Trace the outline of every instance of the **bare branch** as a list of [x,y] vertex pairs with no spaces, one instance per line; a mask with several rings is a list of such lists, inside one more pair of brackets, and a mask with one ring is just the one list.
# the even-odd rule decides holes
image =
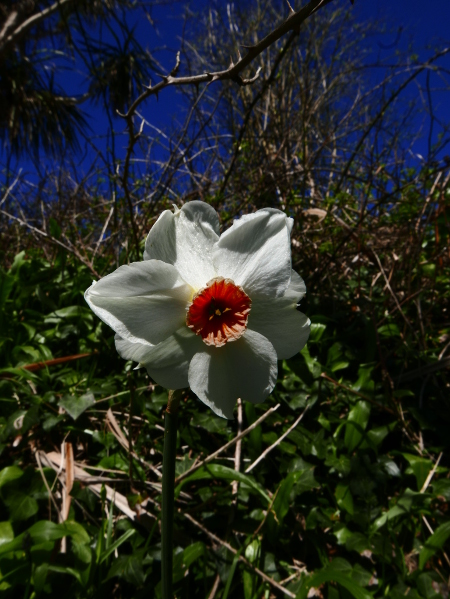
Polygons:
[[10,30],[17,20],[17,12],[11,13],[0,34],[0,56],[9,45],[13,43],[31,28],[50,16],[57,11],[64,5],[69,4],[75,0],[57,0],[55,3],[30,17],[22,23],[13,31],[9,33]]
[[70,253],[75,255],[96,277],[100,278],[100,276],[93,266],[92,263],[82,256],[78,250],[74,247],[63,243],[54,237],[39,229],[33,226],[24,220],[17,217],[1,209],[0,208],[0,212],[8,218],[12,219],[16,221],[22,226],[24,226],[35,233],[48,239],[52,243],[61,247]]
[[[243,556],[239,555],[238,559],[250,569],[254,572],[263,580],[282,593],[286,596],[295,599],[296,595],[287,589],[256,567]],[[184,511],[182,513],[189,521],[203,532],[212,540],[216,543],[228,549],[233,555],[237,555],[238,551],[231,546],[230,544],[216,536],[188,513]]]
[[236,443],[241,439],[248,434],[268,417],[272,413],[276,411],[280,406],[278,403],[277,405],[271,408],[251,425],[246,429],[239,434],[233,439],[217,450],[217,451],[210,455],[202,461],[183,473],[174,480],[176,485],[200,468],[214,459],[224,451]]
[[[298,32],[301,25],[314,11],[335,0],[311,0],[307,5],[296,12],[291,13],[287,19],[264,38],[256,44],[251,46],[245,46],[248,51],[244,57],[239,57],[237,64],[232,64],[226,69],[222,71],[210,72],[192,76],[180,77],[173,76],[172,73],[178,71],[179,65],[179,56],[177,53],[177,63],[169,76],[165,76],[163,81],[148,89],[135,100],[124,117],[128,119],[134,115],[139,105],[147,98],[152,95],[157,94],[163,89],[170,85],[174,86],[183,85],[197,85],[201,83],[211,83],[214,81],[232,80],[238,82],[242,81],[239,76],[240,72],[244,69],[258,56],[266,49],[287,33],[291,31]],[[246,80],[249,83],[253,80]]]
[[250,466],[246,468],[245,473],[248,473],[273,450],[277,446],[293,431],[303,418],[309,406],[307,405],[305,409],[291,426],[287,430],[284,434],[279,437],[274,443],[261,453],[261,454]]

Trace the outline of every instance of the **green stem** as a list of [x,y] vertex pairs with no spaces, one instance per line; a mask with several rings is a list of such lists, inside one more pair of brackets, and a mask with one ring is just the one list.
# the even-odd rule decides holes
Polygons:
[[165,427],[163,461],[162,482],[162,536],[161,540],[162,592],[162,599],[173,599],[172,569],[173,567],[173,530],[174,496],[175,465],[176,453],[177,427],[178,411],[181,394],[180,390],[169,391],[169,399],[165,414]]

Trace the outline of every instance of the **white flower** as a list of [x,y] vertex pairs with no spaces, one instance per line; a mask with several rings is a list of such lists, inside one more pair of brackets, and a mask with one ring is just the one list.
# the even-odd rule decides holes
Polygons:
[[266,208],[242,217],[219,237],[219,217],[212,207],[200,201],[185,203],[181,210],[163,212],[151,230],[146,240],[144,261],[123,266],[94,284],[86,291],[85,298],[92,310],[116,332],[116,348],[121,357],[138,362],[145,367],[153,380],[164,387],[172,389],[190,387],[197,396],[219,416],[232,419],[237,398],[255,403],[261,403],[274,388],[277,377],[277,359],[287,359],[299,352],[307,341],[310,330],[310,320],[295,308],[306,291],[304,281],[291,267],[290,234],[294,221],[279,210]]

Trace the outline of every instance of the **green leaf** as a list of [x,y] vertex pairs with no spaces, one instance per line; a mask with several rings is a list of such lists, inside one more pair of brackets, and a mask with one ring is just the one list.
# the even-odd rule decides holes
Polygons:
[[259,540],[255,539],[246,547],[245,552],[245,557],[252,563],[258,560],[261,554],[261,544]]
[[399,327],[395,324],[387,324],[378,328],[378,334],[383,337],[387,338],[392,337],[400,337],[400,331]]
[[13,277],[5,273],[0,272],[0,309],[3,307],[14,285],[15,281]]
[[358,401],[356,405],[351,410],[347,418],[344,442],[350,452],[354,451],[359,444],[363,437],[363,435],[367,425],[370,413],[370,405],[364,401]]
[[14,260],[9,272],[10,274],[14,274],[16,277],[18,272],[22,266],[26,261],[25,257],[26,253],[24,250],[23,250],[14,257]]
[[330,565],[316,572],[306,580],[296,597],[296,599],[306,599],[308,595],[308,591],[312,588],[318,588],[323,584],[329,582],[336,582],[347,590],[356,599],[372,599],[373,595],[365,589],[363,588],[346,573],[344,571],[332,565],[335,563],[333,561]]
[[326,325],[321,323],[311,323],[310,328],[311,333],[310,331],[309,343],[313,342],[317,342],[320,340],[324,333],[326,329]]
[[83,525],[75,521],[71,520],[67,520],[59,526],[63,533],[64,531],[64,535],[70,536],[76,543],[82,543],[87,544],[91,542],[91,538],[85,529]]
[[203,542],[197,542],[185,548],[182,554],[183,556],[183,563],[186,569],[190,567],[196,560],[205,555],[205,546]]
[[175,555],[173,565],[173,579],[174,583],[180,581],[185,575],[186,571],[196,560],[205,555],[205,547],[203,542],[196,542],[186,548],[181,552]]
[[61,228],[56,220],[52,217],[50,217],[49,220],[49,229],[51,236],[57,239],[59,239],[60,236],[62,231]]
[[391,508],[376,520],[373,525],[376,530],[380,528],[390,520],[397,517],[402,516],[409,515],[412,506],[415,498],[423,495],[419,493],[416,493],[409,489],[406,489],[402,497],[398,501],[396,505]]
[[417,486],[417,490],[420,491],[429,473],[433,467],[433,463],[429,460],[415,455],[406,453],[402,453],[403,457],[409,462],[411,469],[414,474],[416,478]]
[[102,553],[98,562],[101,563],[107,559],[116,549],[130,538],[136,534],[136,529],[128,529],[122,536],[109,546],[107,550]]
[[275,511],[279,525],[281,525],[284,518],[289,511],[290,495],[295,482],[301,476],[302,472],[297,471],[290,474],[284,479],[279,487],[279,489],[273,504],[273,510]]
[[354,512],[354,508],[353,497],[348,486],[342,483],[337,485],[335,492],[335,495],[337,503],[340,509],[343,509],[353,516]]
[[50,541],[54,541],[63,537],[67,535],[66,530],[64,525],[59,524],[49,521],[39,521],[30,527],[27,532],[31,537],[35,544],[39,544],[44,543]]
[[191,468],[195,461],[195,459],[194,458],[190,458],[188,454],[185,454],[181,460],[177,460],[176,463],[175,468],[175,472],[177,477],[186,472]]
[[136,586],[142,586],[145,581],[145,576],[143,571],[142,558],[141,554],[134,554],[130,555],[120,555],[114,560],[106,578],[108,580],[113,577],[117,576]]
[[323,369],[321,365],[316,358],[311,358],[309,351],[308,346],[305,346],[300,353],[303,357],[306,363],[308,369],[310,373],[314,378],[318,378],[320,376]]
[[450,480],[446,479],[434,480],[433,478],[432,486],[433,492],[435,496],[442,495],[446,501],[450,502]]
[[303,471],[296,472],[294,491],[296,495],[300,495],[302,493],[307,492],[313,489],[321,487],[317,481],[314,476],[314,471],[315,467],[311,467]]
[[40,593],[43,589],[46,581],[49,567],[49,563],[43,563],[35,567],[33,575],[34,588],[36,593]]
[[349,362],[345,358],[342,343],[336,341],[328,350],[326,366],[333,372],[349,367]]
[[397,422],[394,421],[388,425],[380,426],[382,427],[373,428],[367,432],[359,447],[361,449],[370,447],[374,448],[379,446],[389,433],[393,431],[397,425]]
[[[413,595],[413,599],[423,598],[430,599],[443,599],[447,597],[448,593],[436,593],[436,587],[434,587],[433,583],[437,584],[430,572],[428,573],[423,572],[417,576],[416,582],[418,594],[417,595]],[[446,585],[444,586],[446,592],[448,590],[448,586]]]
[[228,426],[228,422],[226,419],[218,417],[213,414],[204,412],[196,412],[191,419],[191,425],[203,428],[209,432],[215,433],[216,432],[225,432]]
[[347,540],[351,538],[353,534],[347,527],[341,524],[339,524],[334,528],[333,533],[336,537],[337,541],[339,545],[343,545],[345,544]]
[[11,541],[0,545],[0,555],[6,554],[13,551],[17,551],[22,549],[25,540],[28,536],[34,545],[37,545],[57,540],[65,536],[71,536],[77,542],[90,542],[90,537],[81,524],[71,521],[66,521],[65,523],[59,524],[49,521],[39,521],[34,524],[26,531],[15,538]]
[[10,521],[2,521],[4,522],[0,522],[0,545],[10,542],[14,539],[14,534],[11,523]]
[[349,537],[345,539],[345,546],[348,551],[355,551],[361,554],[363,551],[372,549],[371,545],[368,539],[362,533],[358,532],[354,532]]
[[359,366],[358,373],[358,378],[356,382],[351,387],[356,391],[372,391],[374,388],[373,372],[374,368],[374,364],[365,364]]
[[69,567],[50,564],[47,569],[50,571],[56,572],[60,574],[68,574],[72,576],[77,579],[78,582],[82,585],[83,585],[83,583],[80,572],[77,569]]
[[39,509],[36,499],[28,494],[21,491],[13,491],[4,499],[5,503],[8,507],[11,520],[16,521],[25,520],[35,515]]
[[66,395],[58,403],[58,405],[64,408],[67,413],[75,420],[85,411],[89,408],[93,406],[95,403],[94,395],[91,393],[87,393],[79,397]]
[[450,522],[446,522],[438,527],[429,539],[426,541],[424,546],[421,550],[419,556],[419,569],[423,569],[429,559],[433,556],[436,551],[440,550],[450,535]]
[[436,269],[436,265],[432,263],[428,264],[420,265],[424,276],[431,278],[435,277]]
[[92,551],[88,544],[76,542],[77,541],[72,540],[71,547],[74,554],[82,563],[86,564],[90,564],[93,558]]
[[234,557],[232,563],[227,575],[227,580],[225,588],[221,599],[228,599],[228,595],[230,590],[233,579],[237,564],[238,564],[240,555],[244,548],[243,544]]
[[9,466],[0,471],[0,489],[4,485],[15,480],[19,478],[23,475],[23,470],[16,466]]
[[89,310],[83,306],[74,305],[72,306],[68,306],[57,310],[48,315],[51,317],[56,317],[60,319],[74,318],[78,318],[80,316],[86,316],[92,314]]
[[234,481],[236,480],[247,485],[252,490],[263,497],[267,503],[270,503],[270,498],[269,496],[261,485],[255,481],[253,477],[225,466],[217,464],[209,464],[204,466],[182,481],[174,491],[177,496],[182,486],[189,481],[205,479],[211,479],[216,478],[230,481]]
[[380,465],[381,465],[385,472],[387,472],[390,476],[399,477],[401,476],[401,472],[399,468],[395,462],[387,457],[388,456],[381,456],[378,461]]

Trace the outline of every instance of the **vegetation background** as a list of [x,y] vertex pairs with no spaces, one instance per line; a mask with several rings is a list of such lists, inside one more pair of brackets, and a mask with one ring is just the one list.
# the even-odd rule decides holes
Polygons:
[[[235,216],[266,206],[278,207],[294,217],[293,266],[304,277],[309,292],[300,309],[312,318],[311,340],[295,358],[280,363],[278,384],[265,405],[238,404],[235,422],[217,418],[187,390],[181,412],[178,450],[174,572],[177,598],[323,597],[328,599],[429,598],[449,597],[450,478],[449,443],[450,254],[449,245],[450,190],[449,123],[441,104],[449,95],[448,49],[443,43],[419,58],[413,47],[401,53],[395,43],[388,58],[371,50],[380,30],[375,22],[357,20],[351,4],[337,0],[322,5],[296,32],[286,34],[259,54],[241,75],[250,80],[260,66],[259,78],[247,85],[236,79],[176,87],[168,85],[180,49],[179,77],[226,69],[244,45],[254,44],[284,21],[289,11],[283,2],[190,4],[174,27],[181,37],[168,43],[166,26],[154,16],[167,7],[155,3],[120,0],[85,2],[7,1],[0,5],[0,133],[3,143],[0,212],[0,597],[159,597],[162,423],[168,393],[116,355],[112,332],[88,310],[82,295],[93,280],[128,262],[141,259],[145,236],[163,209],[197,198],[213,204],[225,229]],[[88,116],[92,107],[105,117],[105,137],[95,138]],[[155,31],[150,51],[132,28],[144,22]],[[179,110],[171,123],[166,116],[171,105]]]

